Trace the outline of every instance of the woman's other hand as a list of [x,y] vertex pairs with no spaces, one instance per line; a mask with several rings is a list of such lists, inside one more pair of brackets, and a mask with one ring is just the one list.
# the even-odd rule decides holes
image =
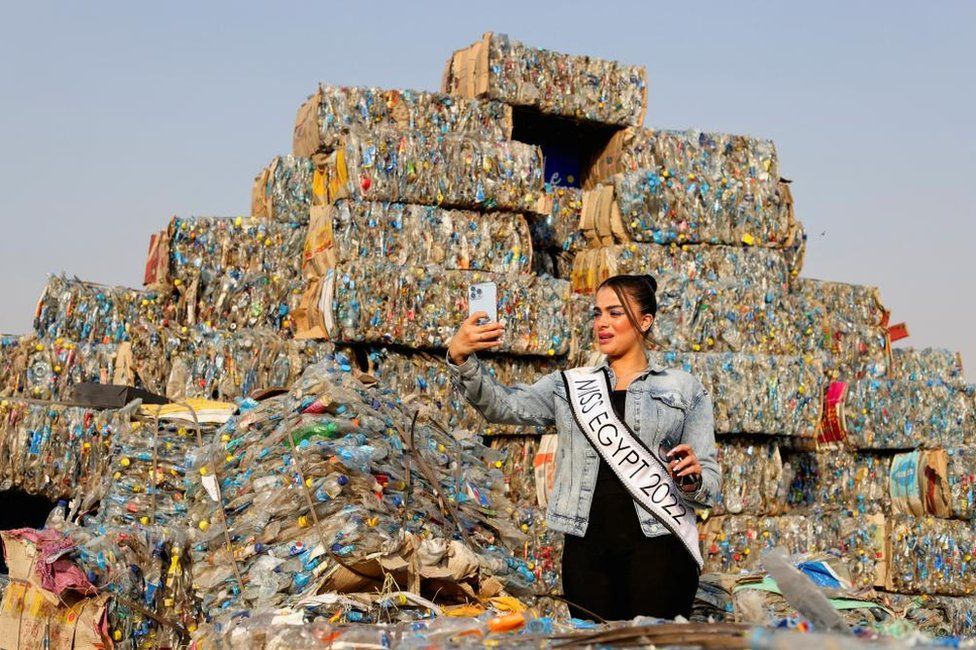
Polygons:
[[450,341],[448,348],[448,353],[452,362],[460,366],[473,352],[495,348],[501,345],[501,339],[504,332],[504,326],[498,322],[491,322],[484,325],[477,325],[479,319],[489,317],[485,311],[480,311],[473,314],[465,320]]
[[[702,468],[698,458],[691,446],[687,444],[679,444],[668,453],[668,457],[674,459],[669,462],[669,467],[672,475],[679,484],[683,491],[694,492],[701,483],[701,476]],[[685,481],[683,477],[689,477]]]

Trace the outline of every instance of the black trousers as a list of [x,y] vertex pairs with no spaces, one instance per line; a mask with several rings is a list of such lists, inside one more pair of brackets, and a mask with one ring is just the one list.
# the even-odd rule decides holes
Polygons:
[[[585,537],[566,535],[563,562],[563,581],[565,597],[570,601],[608,620],[628,620],[640,615],[671,619],[679,615],[689,618],[699,581],[698,567],[679,540],[671,534],[649,539],[625,549],[608,547]],[[570,604],[570,612],[575,618],[592,619],[592,615]]]
[[[584,538],[566,534],[563,559],[563,591],[568,601],[591,611],[608,620],[628,620],[640,615],[671,619],[679,615],[689,617],[699,582],[699,568],[679,539],[670,534],[648,539],[642,532],[632,498],[612,483],[605,480],[599,481],[587,531]],[[592,619],[591,615],[571,605],[570,612],[575,618]],[[606,474],[601,466],[601,479]]]

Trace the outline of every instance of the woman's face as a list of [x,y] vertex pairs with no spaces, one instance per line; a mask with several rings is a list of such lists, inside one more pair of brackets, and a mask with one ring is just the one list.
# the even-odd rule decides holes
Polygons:
[[[625,309],[615,291],[609,287],[604,287],[598,291],[595,297],[593,328],[596,342],[601,353],[613,357],[618,357],[623,355],[635,346],[642,347],[643,336],[637,332],[627,316]],[[650,315],[641,316],[639,307],[625,292],[621,291],[642,329],[650,328],[654,318]]]

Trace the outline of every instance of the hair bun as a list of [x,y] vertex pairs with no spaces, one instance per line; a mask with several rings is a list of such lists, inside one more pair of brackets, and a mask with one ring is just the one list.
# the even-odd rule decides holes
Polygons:
[[643,277],[650,287],[652,292],[656,293],[657,289],[657,282],[653,275],[645,274]]

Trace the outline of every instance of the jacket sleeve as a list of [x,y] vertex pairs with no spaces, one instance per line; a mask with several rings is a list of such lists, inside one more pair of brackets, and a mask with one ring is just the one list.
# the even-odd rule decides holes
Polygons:
[[558,373],[551,373],[532,384],[519,384],[512,386],[504,386],[492,376],[473,353],[460,365],[453,364],[448,356],[447,363],[450,370],[452,384],[465,398],[489,422],[499,424],[549,426],[555,424],[554,393]]
[[717,460],[717,450],[714,432],[714,419],[712,401],[709,393],[702,387],[685,417],[683,428],[682,441],[690,446],[698,457],[702,470],[702,484],[695,492],[683,494],[687,503],[696,508],[709,508],[715,505],[717,496],[721,493],[722,483],[721,470]]

